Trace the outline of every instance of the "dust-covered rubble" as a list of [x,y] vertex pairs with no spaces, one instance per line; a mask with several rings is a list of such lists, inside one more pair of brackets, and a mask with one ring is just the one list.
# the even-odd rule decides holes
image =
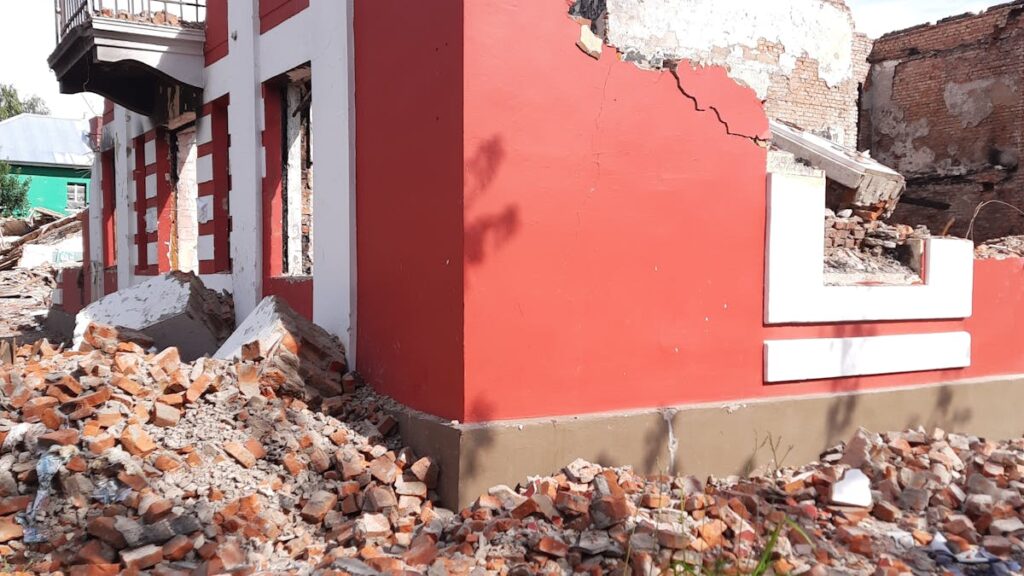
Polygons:
[[375,394],[341,363],[320,377],[337,382],[336,396],[323,386],[299,388],[302,336],[276,338],[269,348],[254,340],[239,357],[183,362],[176,348],[155,349],[146,334],[94,324],[85,331],[80,351],[57,349],[45,341],[19,347],[13,362],[0,364],[0,560],[16,572],[38,574],[427,574],[431,575],[634,574],[1019,574],[1024,542],[1024,439],[1001,442],[925,429],[879,435],[861,430],[846,444],[825,452],[820,461],[797,469],[772,470],[745,478],[644,477],[627,468],[607,468],[578,459],[554,475],[528,478],[517,487],[496,486],[458,514],[436,507],[437,463],[402,446],[390,400]]

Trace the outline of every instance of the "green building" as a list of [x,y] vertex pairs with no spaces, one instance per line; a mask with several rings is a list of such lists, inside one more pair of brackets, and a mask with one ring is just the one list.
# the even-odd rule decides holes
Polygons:
[[69,214],[83,209],[88,203],[93,154],[90,136],[90,124],[88,120],[67,119],[31,114],[23,114],[0,122],[0,159],[11,165],[13,172],[23,179],[30,179],[29,200],[31,208],[42,208],[65,214]]

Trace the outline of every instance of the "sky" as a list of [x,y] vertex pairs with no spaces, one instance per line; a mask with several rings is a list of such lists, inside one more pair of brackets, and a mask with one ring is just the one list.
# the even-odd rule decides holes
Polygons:
[[[53,4],[50,0],[0,0],[5,9],[4,15],[0,20],[0,83],[13,83],[22,95],[39,95],[45,100],[55,116],[74,118],[88,117],[102,112],[102,99],[93,95],[61,95],[55,78],[46,61],[55,44]],[[860,31],[875,37],[892,30],[900,29],[969,11],[978,11],[1002,1],[984,0],[846,0],[852,9]]]
[[906,28],[919,24],[933,22],[943,18],[968,12],[978,12],[990,6],[1002,3],[1006,0],[845,0],[852,10],[859,30],[872,37],[877,37],[887,32]]

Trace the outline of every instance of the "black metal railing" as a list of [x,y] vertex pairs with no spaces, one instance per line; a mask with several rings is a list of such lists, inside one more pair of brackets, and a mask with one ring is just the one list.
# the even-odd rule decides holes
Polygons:
[[54,0],[55,4],[57,42],[59,43],[71,30],[97,16],[101,16],[161,24],[174,23],[168,20],[175,18],[182,24],[195,24],[204,22],[206,17],[206,0]]

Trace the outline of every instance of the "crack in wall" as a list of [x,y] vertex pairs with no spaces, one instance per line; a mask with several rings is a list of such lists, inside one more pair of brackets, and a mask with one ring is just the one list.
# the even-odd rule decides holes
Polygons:
[[[858,77],[867,74],[867,49],[862,50],[863,69],[856,65],[859,36],[854,33],[852,17],[841,0],[805,0],[810,12],[800,7],[752,6],[737,0],[725,0],[726,4],[739,2],[743,5],[735,9],[749,17],[743,22],[723,18],[694,19],[691,14],[721,11],[727,8],[706,0],[574,0],[567,15],[582,26],[577,46],[592,58],[601,59],[603,46],[614,50],[614,56],[645,70],[673,72],[679,91],[692,101],[698,112],[713,112],[730,136],[745,138],[765,147],[769,141],[761,134],[752,134],[755,128],[738,129],[738,118],[730,118],[730,111],[709,104],[678,70],[680,62],[690,62],[695,69],[722,68],[732,81],[753,91],[769,117],[783,119],[848,146],[855,146],[858,120],[857,97]],[[807,104],[807,93],[820,93],[815,104]],[[708,26],[707,21],[721,23]],[[817,31],[808,35],[807,28]]]
[[699,112],[713,112],[718,121],[725,127],[726,133],[728,135],[750,140],[759,146],[766,147],[770,144],[770,140],[761,138],[755,135],[750,135],[733,131],[728,121],[724,119],[717,107],[710,105],[706,107],[702,107],[697,97],[691,94],[684,88],[682,79],[678,71],[678,63],[673,63],[669,69],[675,78],[677,86],[681,94],[693,102],[695,110]]

